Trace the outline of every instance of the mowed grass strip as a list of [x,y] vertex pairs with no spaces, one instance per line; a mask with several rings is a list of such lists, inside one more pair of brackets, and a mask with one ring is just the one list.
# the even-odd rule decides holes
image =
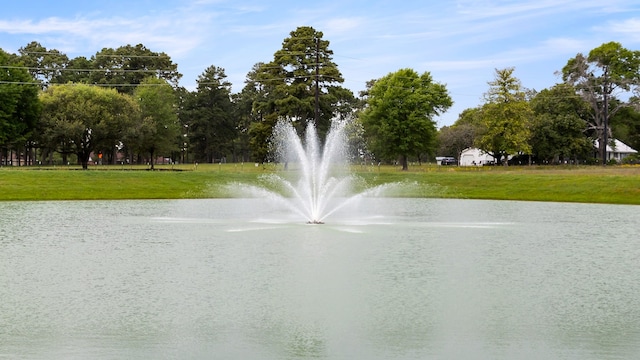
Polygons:
[[256,175],[214,172],[196,171],[126,171],[115,169],[106,171],[89,170],[85,171],[63,170],[28,170],[22,171],[0,170],[0,200],[83,200],[106,199],[171,199],[220,197],[225,196],[221,185],[234,181],[252,180]]
[[[446,167],[425,165],[412,167],[406,173],[393,166],[370,167],[354,166],[351,170],[369,186],[391,183],[403,183],[397,191],[392,192],[389,196],[413,197],[573,202],[623,204],[640,204],[640,167],[611,166],[607,167],[496,167],[474,168]],[[251,164],[210,164],[201,166],[184,165],[180,167],[158,166],[159,171],[144,171],[145,167],[94,166],[85,172],[74,167],[50,168],[0,168],[0,200],[80,200],[103,199],[168,199],[229,197],[226,185],[233,183],[260,184],[260,176],[276,171],[276,166],[255,166]],[[294,177],[297,170],[293,167],[288,170]]]
[[359,174],[371,183],[399,182],[416,183],[418,186],[407,186],[400,196],[415,197],[507,200],[571,202],[623,204],[640,204],[640,168],[609,167],[605,169],[596,167],[559,169],[551,168],[513,167],[506,169],[499,167],[490,167],[483,169],[471,169],[451,168],[403,173],[384,171]]
[[463,173],[443,179],[435,180],[440,181],[453,191],[445,193],[444,197],[457,197],[475,199],[519,200],[601,203],[630,204],[640,204],[640,194],[638,190],[640,177],[620,176],[616,175],[598,176],[568,172],[560,174],[543,174],[524,172],[512,172],[494,173],[485,172],[477,174]]

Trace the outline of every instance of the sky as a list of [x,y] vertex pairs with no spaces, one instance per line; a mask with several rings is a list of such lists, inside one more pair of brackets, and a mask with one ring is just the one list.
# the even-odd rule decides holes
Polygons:
[[151,50],[168,54],[182,75],[180,85],[194,91],[197,79],[209,65],[223,68],[234,93],[241,91],[247,74],[256,63],[269,62],[291,32],[301,26],[310,26],[323,34],[333,52],[333,59],[345,80],[342,85],[356,93],[365,89],[366,82],[408,67],[420,73],[429,72],[434,81],[445,85],[455,105],[436,119],[439,127],[452,125],[463,110],[481,105],[497,69],[515,67],[514,74],[526,89],[542,90],[562,81],[557,73],[572,57],[614,40],[629,50],[640,50],[640,3],[636,0],[450,0],[367,1],[353,0],[296,1],[280,0],[106,0],[102,1],[32,0],[27,2],[12,1],[4,3],[0,15],[0,49],[13,54],[34,40],[50,50],[57,49],[71,58],[81,56],[90,57],[102,49],[141,44]]

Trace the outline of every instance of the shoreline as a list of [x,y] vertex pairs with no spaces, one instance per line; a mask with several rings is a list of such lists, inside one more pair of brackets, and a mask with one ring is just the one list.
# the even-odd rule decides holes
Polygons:
[[[407,183],[398,191],[394,192],[393,197],[472,199],[568,202],[640,205],[640,166],[581,166],[577,167],[551,166],[523,166],[471,168],[425,165],[413,165],[408,171],[404,172],[393,166],[373,166],[351,165],[350,173],[362,180],[358,182],[361,188],[389,183]],[[97,165],[85,171],[71,171],[76,167],[0,167],[0,201],[159,199],[195,199],[236,197],[224,189],[233,183],[261,185],[261,176],[275,172],[296,174],[295,167],[283,172],[276,165],[232,164],[202,164],[197,166],[187,164],[183,165],[158,165],[156,171],[145,171],[147,166]]]

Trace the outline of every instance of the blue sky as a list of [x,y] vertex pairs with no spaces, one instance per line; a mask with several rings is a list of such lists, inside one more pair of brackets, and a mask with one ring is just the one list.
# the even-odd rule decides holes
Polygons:
[[180,85],[194,90],[197,77],[210,65],[224,68],[235,93],[241,90],[246,75],[255,63],[271,61],[285,38],[299,26],[311,26],[323,32],[345,81],[343,85],[356,93],[365,88],[365,82],[404,68],[411,68],[420,73],[429,71],[436,82],[446,84],[455,105],[437,120],[439,126],[452,124],[462,110],[479,105],[496,68],[515,67],[515,73],[524,87],[539,90],[552,86],[561,80],[554,74],[579,52],[586,53],[605,42],[616,41],[628,49],[640,50],[640,3],[636,0],[525,0],[379,1],[339,0],[309,1],[193,0],[65,1],[34,0],[26,2],[13,1],[3,4],[0,16],[0,49],[13,53],[33,40],[48,48],[60,50],[70,57],[83,56],[90,57],[103,48],[142,44],[153,51],[168,53],[183,75]]

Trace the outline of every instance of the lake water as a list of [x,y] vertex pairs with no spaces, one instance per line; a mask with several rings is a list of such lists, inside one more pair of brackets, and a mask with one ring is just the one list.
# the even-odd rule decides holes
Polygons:
[[359,209],[347,209],[321,225],[307,225],[256,199],[219,199],[211,200],[31,202],[0,202],[0,358],[41,359],[165,359],[582,359],[633,359],[640,353],[640,207],[584,204],[417,199],[366,199]]

